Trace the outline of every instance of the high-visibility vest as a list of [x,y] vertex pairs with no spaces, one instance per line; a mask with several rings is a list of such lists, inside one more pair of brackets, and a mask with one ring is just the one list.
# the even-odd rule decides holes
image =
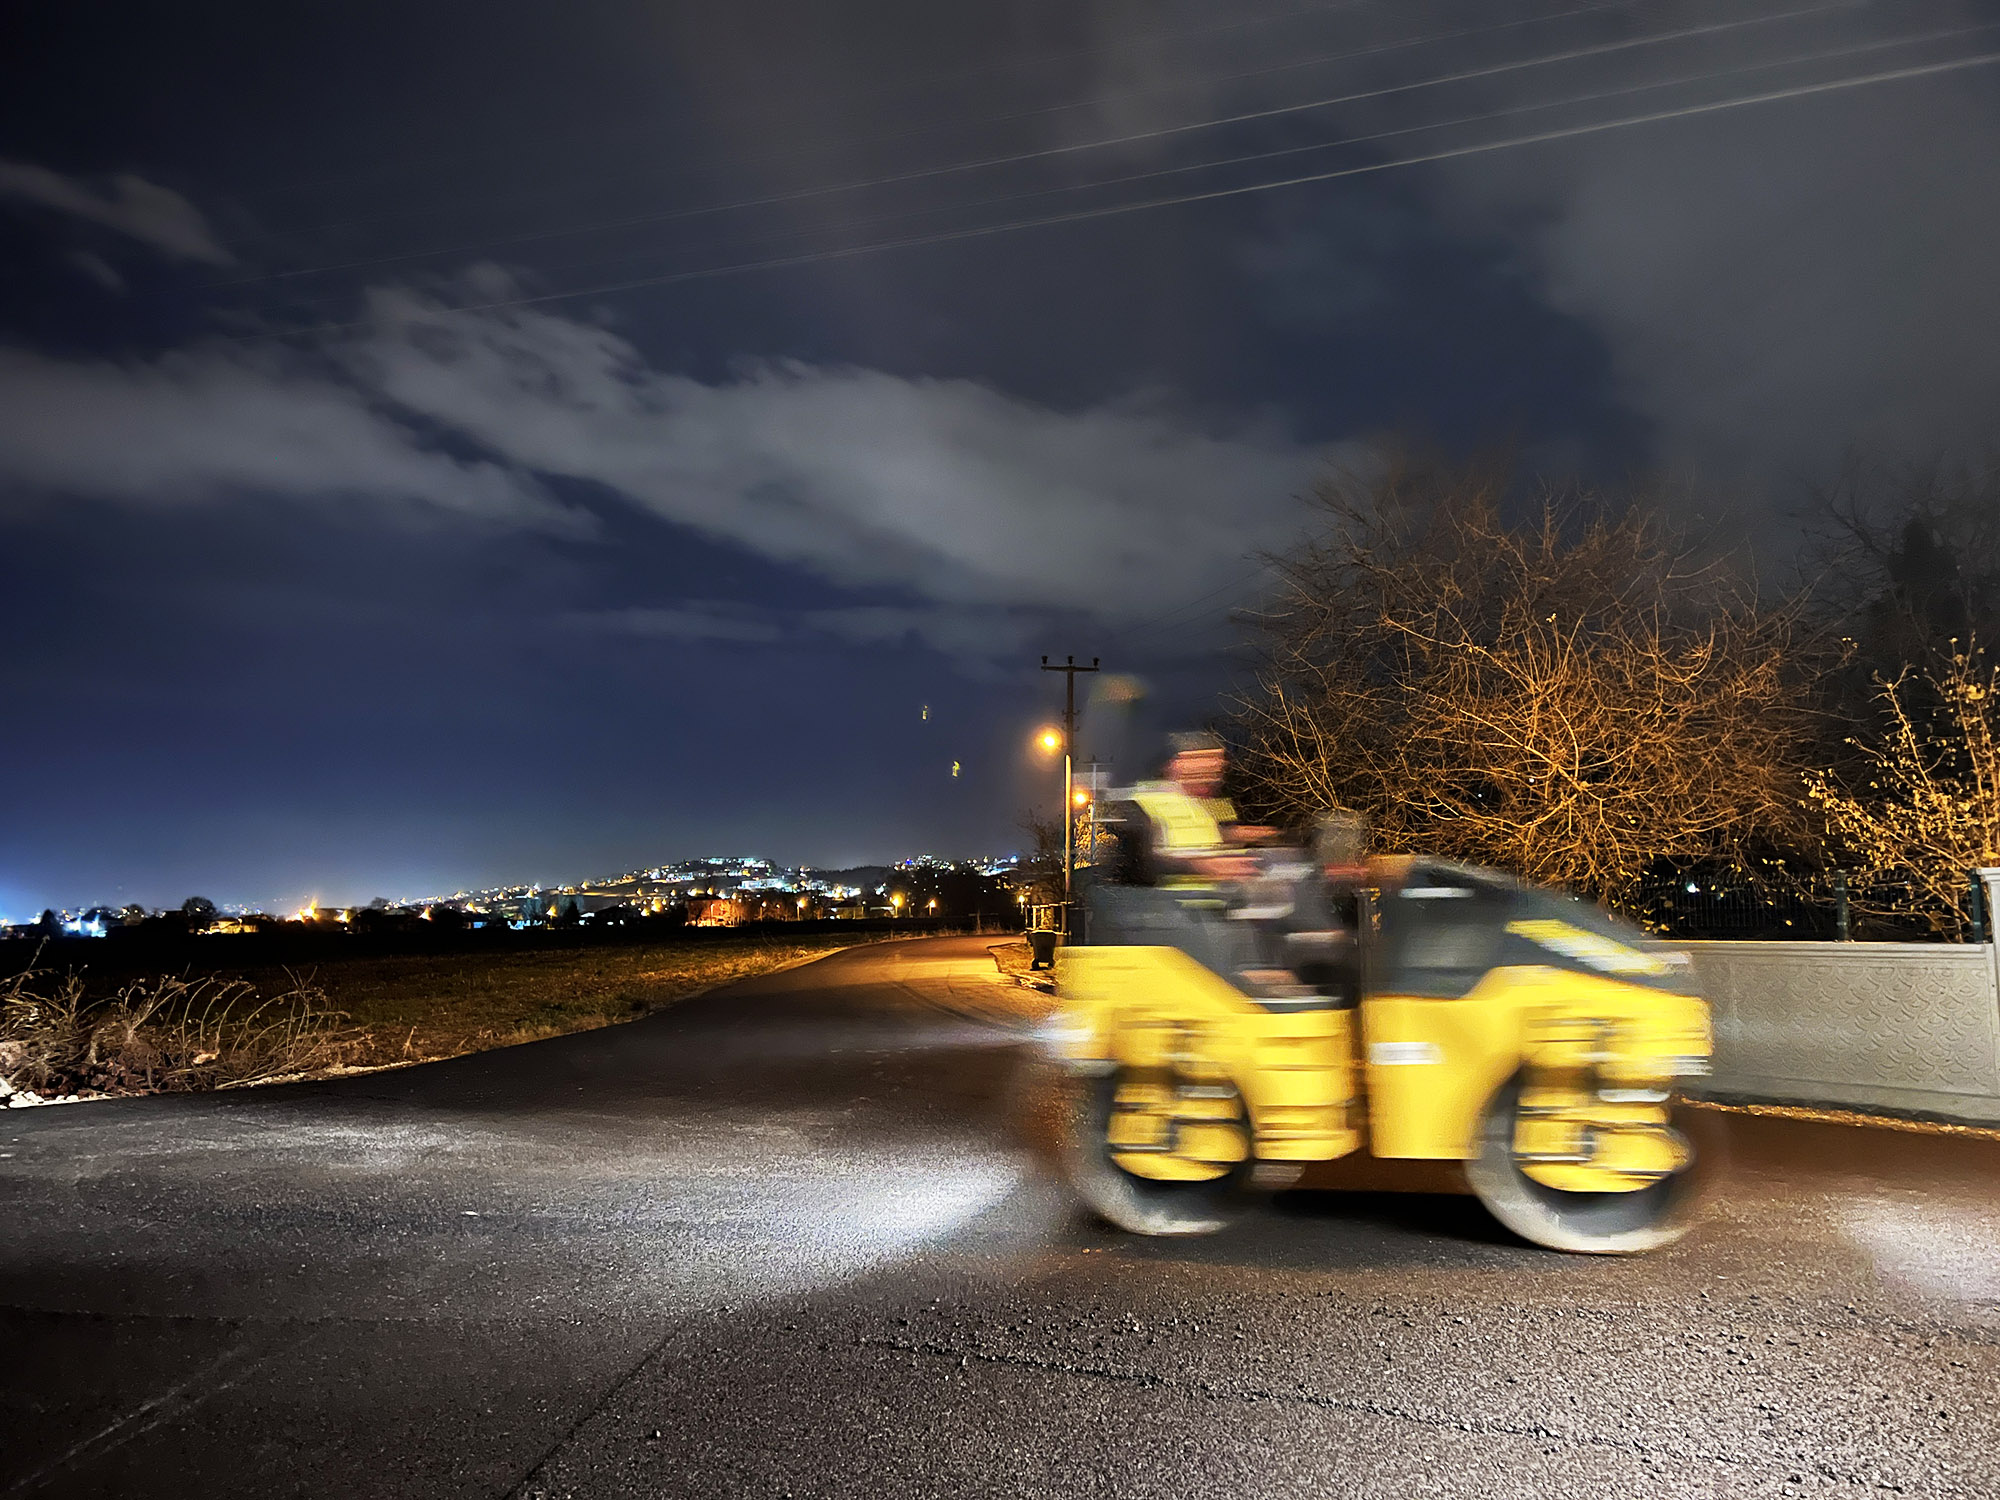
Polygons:
[[1169,856],[1185,856],[1221,849],[1224,843],[1219,819],[1233,817],[1233,810],[1225,800],[1198,800],[1173,782],[1140,783],[1131,789],[1131,798],[1155,826],[1155,852]]

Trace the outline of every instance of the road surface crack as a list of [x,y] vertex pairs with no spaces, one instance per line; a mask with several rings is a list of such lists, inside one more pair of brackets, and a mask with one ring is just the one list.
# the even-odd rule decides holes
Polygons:
[[960,1362],[961,1368],[971,1361],[1155,1388],[1231,1404],[1270,1403],[1339,1411],[1471,1435],[1519,1437],[1611,1451],[1647,1458],[1694,1459],[1711,1464],[1774,1474],[1809,1470],[1823,1479],[1869,1489],[1905,1488],[1837,1468],[1820,1460],[1791,1456],[1775,1464],[1766,1459],[1698,1448],[1680,1449],[1596,1434],[1567,1432],[1541,1423],[1518,1423],[1425,1410],[1363,1397],[1336,1395],[1302,1386],[1291,1390],[1197,1377],[1178,1377],[1137,1369],[957,1347],[936,1342],[858,1335],[857,1344]]
[[73,1466],[100,1457],[186,1413],[241,1383],[280,1353],[295,1354],[318,1336],[310,1333],[301,1341],[255,1354],[249,1344],[235,1344],[197,1372],[165,1392],[147,1400],[49,1462],[7,1486],[4,1495],[25,1494],[42,1487]]

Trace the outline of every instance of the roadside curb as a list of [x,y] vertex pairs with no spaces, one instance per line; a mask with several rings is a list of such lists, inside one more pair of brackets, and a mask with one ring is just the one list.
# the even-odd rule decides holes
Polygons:
[[1768,1102],[1739,1097],[1708,1097],[1684,1096],[1685,1105],[1713,1112],[1862,1128],[1886,1129],[1906,1133],[1951,1135],[2000,1140],[2000,1126],[1974,1124],[1935,1116],[1873,1112],[1798,1103]]
[[989,945],[987,949],[1001,975],[1012,980],[1018,986],[1049,995],[1055,994],[1055,984],[1052,976],[1034,972],[1010,972],[1000,960],[999,949],[1014,946],[1017,940],[1010,940]]

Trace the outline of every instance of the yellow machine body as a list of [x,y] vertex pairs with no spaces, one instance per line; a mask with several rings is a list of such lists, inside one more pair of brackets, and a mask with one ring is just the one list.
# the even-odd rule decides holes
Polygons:
[[1247,1161],[1322,1162],[1364,1149],[1382,1158],[1464,1160],[1479,1154],[1481,1122],[1499,1090],[1519,1079],[1512,1151],[1524,1175],[1563,1193],[1620,1193],[1648,1187],[1687,1165],[1686,1145],[1668,1123],[1676,1080],[1705,1070],[1711,1047],[1708,1009],[1698,997],[1643,983],[1664,960],[1561,922],[1513,923],[1508,932],[1591,969],[1530,962],[1498,964],[1456,999],[1369,991],[1348,1008],[1283,1008],[1256,999],[1174,946],[1066,947],[1058,957],[1059,1018],[1051,1035],[1072,1071],[1117,1079],[1107,1143],[1119,1168],[1158,1182],[1222,1178]]
[[1361,1145],[1352,1011],[1271,1012],[1175,947],[1071,947],[1058,954],[1058,992],[1063,1000],[1058,1036],[1067,1061],[1080,1070],[1116,1071],[1120,1083],[1108,1139],[1119,1166],[1140,1176],[1161,1180],[1199,1180],[1222,1175],[1243,1160],[1327,1161]]

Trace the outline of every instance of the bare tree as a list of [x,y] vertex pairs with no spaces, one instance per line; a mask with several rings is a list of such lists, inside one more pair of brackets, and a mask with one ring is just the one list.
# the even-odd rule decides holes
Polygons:
[[[1064,872],[1064,824],[1059,814],[1051,816],[1032,809],[1022,812],[1017,825],[1033,839],[1034,853],[1017,867],[1016,879],[1035,902],[1057,902],[1063,900]],[[1085,870],[1096,860],[1107,859],[1113,841],[1101,829],[1092,848],[1092,823],[1080,816],[1072,824],[1073,847],[1072,863],[1075,870]]]
[[1855,904],[1883,915],[1918,918],[1943,934],[1964,936],[1963,898],[1970,869],[2000,864],[2000,700],[2000,669],[1987,668],[1975,648],[1955,651],[1943,669],[1921,675],[1909,668],[1892,680],[1877,680],[1885,727],[1879,737],[1856,741],[1866,783],[1858,786],[1831,773],[1812,772],[1807,778],[1810,795],[1825,815],[1830,836],[1859,859],[1864,880],[1856,886]]
[[1616,512],[1587,496],[1546,493],[1525,524],[1508,524],[1502,469],[1403,461],[1372,481],[1334,474],[1315,493],[1327,525],[1321,537],[1276,560],[1283,582],[1277,600],[1254,620],[1267,650],[1258,683],[1239,703],[1248,789],[1277,815],[1301,821],[1332,805],[1366,812],[1383,847],[1464,857],[1620,902],[1658,862],[1735,856],[1752,843],[1801,835],[1806,715],[1794,681],[1800,629],[1795,608],[1763,609],[1719,567],[1695,563],[1688,539],[1639,506]]
[[1944,665],[1966,639],[2000,640],[2000,455],[1989,454],[1982,464],[1900,463],[1850,453],[1834,481],[1819,492],[1808,521],[1828,612],[1857,642],[1862,687],[1872,691],[1876,677],[1892,677],[1908,664]]

